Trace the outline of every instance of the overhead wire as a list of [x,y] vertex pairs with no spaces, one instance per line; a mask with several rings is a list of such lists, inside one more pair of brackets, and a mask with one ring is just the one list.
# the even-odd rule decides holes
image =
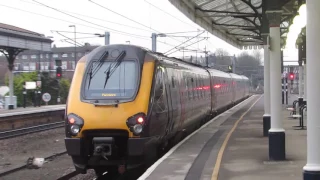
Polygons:
[[[68,44],[73,44],[74,46],[74,42],[69,42],[68,40],[70,39],[66,39],[63,41],[62,42],[70,43]],[[76,47],[84,47],[82,46],[76,45],[78,46]]]
[[158,7],[146,0],[144,0],[145,2],[157,9],[174,18],[181,22],[183,22],[185,24],[189,25],[191,27],[196,28],[198,27],[195,27],[195,26],[188,23],[180,19],[173,15]]
[[[105,31],[105,29],[100,28],[87,25],[83,24],[70,21],[66,20],[53,17],[37,13],[21,9],[5,5],[1,4],[0,5],[1,6],[6,7],[12,9],[28,13],[44,17],[57,20],[70,23],[77,25],[78,25],[91,28],[97,30],[101,30]],[[137,38],[145,40],[150,40],[150,39],[143,37],[136,37],[135,35],[131,36],[133,35],[126,35],[124,36],[129,36],[135,38]]]
[[[38,1],[33,0],[35,3],[24,1],[25,2],[36,5],[38,4],[57,11],[66,15],[70,16],[79,20],[81,20],[94,25],[108,29],[110,29],[116,31],[115,33],[121,34],[132,37],[146,40],[150,40],[147,36],[143,36],[129,33],[124,32],[109,28],[96,24],[74,16],[64,12],[63,11],[56,8],[51,7],[42,3],[36,2]],[[1,4],[0,5],[1,6],[28,13],[33,14],[40,16],[57,20],[75,24],[94,29],[104,30],[106,29],[103,29],[87,25],[66,20],[41,14],[25,10],[14,7],[9,6]],[[157,40],[160,43],[173,47],[176,46],[171,44]],[[94,17],[86,16],[88,17],[99,20],[103,21],[104,20],[100,19]],[[136,27],[130,26],[130,27],[138,29],[140,29]],[[71,13],[80,15],[80,14],[72,12],[69,13]],[[178,32],[181,33],[189,33],[187,32]],[[88,34],[94,34],[92,33],[85,33]],[[170,34],[175,34],[173,33],[167,33]],[[124,25],[119,23],[118,23],[120,25]],[[137,22],[136,22],[136,23],[140,24]],[[19,0],[22,1],[24,0]],[[81,32],[76,32],[79,33]]]
[[62,36],[72,41],[76,44],[83,46],[85,45],[83,45],[68,37],[64,35],[63,35],[60,33],[56,31],[56,33],[57,33]]
[[[166,14],[167,14],[181,22],[182,22],[190,26],[191,27],[202,30],[204,30],[204,29],[200,27],[200,28],[197,27],[178,18],[175,16],[160,8],[150,2],[146,0],[144,0],[145,2],[159,10],[165,13]],[[216,48],[216,46],[211,43],[209,39],[207,39],[207,42],[212,45],[212,46]],[[178,32],[174,33],[163,33],[166,34],[173,34],[184,33],[184,32]],[[191,32],[199,32],[197,31],[188,31]],[[206,31],[207,33],[208,35],[208,31]],[[187,33],[186,31],[185,34],[186,33]]]
[[[78,37],[75,39],[86,39],[99,38],[98,36],[92,36],[88,37]],[[67,40],[65,39],[59,39],[62,40]]]
[[[84,34],[91,35],[95,35],[95,33],[79,32],[77,30],[77,34]],[[54,30],[50,30],[53,31],[61,32],[68,33],[74,33],[74,31],[66,31]]]
[[[157,30],[147,26],[148,25],[145,25],[130,18],[126,16],[112,10],[100,4],[95,2],[92,0],[87,0],[90,2],[100,7],[116,14],[122,17],[138,24],[147,28],[149,28],[159,33],[161,33],[161,32]],[[170,38],[177,41],[181,42],[183,42],[174,38]]]
[[[73,14],[89,18],[95,19],[97,20],[106,22],[119,25],[132,28],[134,29],[138,29],[139,30],[151,32],[149,29],[145,29],[137,27],[124,24],[116,22],[110,21],[103,19],[95,17],[82,14],[66,10],[60,9],[58,10]],[[18,0],[24,2],[38,6],[42,6],[39,4],[35,3],[24,0]],[[56,9],[58,9],[57,7]]]
[[[54,19],[71,23],[81,25],[87,27],[89,27],[95,29],[99,29],[101,28],[98,28],[82,24],[64,20],[62,19],[57,18],[44,15],[28,11],[12,7],[0,4],[0,6],[4,6],[5,7],[30,13],[45,17]],[[42,3],[40,3],[34,0],[31,0],[40,4],[41,5],[46,7],[57,11],[75,18],[101,27],[108,29],[111,29],[100,25],[95,24],[77,17],[67,14],[69,13],[61,12],[63,11],[46,5]],[[146,40],[150,40],[150,38],[146,38],[149,36],[144,36],[128,33],[123,34],[125,35],[137,38]],[[169,44],[161,41],[157,41],[159,42],[169,46],[173,46],[172,47],[175,45]],[[115,31],[121,32],[123,31],[113,30]],[[91,33],[86,33],[89,34],[93,34]],[[121,34],[123,33],[119,33],[117,34]],[[101,29],[103,30],[105,30],[106,29]],[[32,2],[27,2],[30,3]],[[31,3],[34,4],[36,3]],[[73,31],[72,33],[74,33]],[[79,33],[78,31],[77,33]],[[116,33],[118,32],[114,32]]]
[[164,54],[166,54],[174,49],[175,49],[180,46],[190,41],[195,38],[196,38],[205,32],[204,30],[202,33],[198,34],[198,35],[191,38],[186,41],[185,41],[171,49],[165,52]]
[[[201,39],[193,43],[186,46],[183,46],[185,47],[183,48],[188,47],[192,45],[204,40],[205,39],[207,38],[202,38],[204,39]],[[180,50],[181,49],[177,49],[177,50],[172,52],[166,55],[169,55],[176,52]]]
[[[90,18],[98,20],[112,23],[124,26],[133,28],[134,29],[143,30],[145,31],[152,32],[152,31],[145,29],[144,29],[137,27],[127,25],[119,23],[114,23],[116,22],[109,21],[102,19],[94,17],[81,14],[73,12],[60,9],[58,10],[66,12],[73,14],[79,15],[81,16]],[[197,31],[187,31],[185,32],[180,32],[166,33],[164,34],[169,34],[184,33],[195,32],[199,32]],[[157,40],[157,42],[170,46],[174,47],[175,45],[170,44],[159,40]],[[39,4],[34,3],[24,0],[19,0],[21,1],[35,5],[41,6],[43,5]],[[84,34],[94,34],[92,33],[81,33]],[[65,20],[54,18],[55,19],[65,21]],[[77,32],[77,34],[80,34],[80,32]],[[66,21],[72,23],[74,22]],[[69,31],[65,31],[63,32],[67,32]],[[69,33],[73,33],[75,32],[71,32]],[[48,17],[50,18],[52,18],[53,17]],[[40,15],[42,14],[37,14]],[[64,31],[59,31],[62,32]],[[56,9],[58,9],[57,7]],[[49,16],[45,16],[47,17]]]
[[[124,32],[102,26],[95,23],[92,23],[86,20],[76,17],[65,12],[63,12],[63,10],[55,8],[39,2],[35,0],[31,0],[37,3],[42,6],[44,6],[46,7],[54,10],[64,14],[70,16],[79,20],[85,21],[85,22],[93,24],[97,26],[104,27],[102,28],[110,29],[116,31],[118,31],[119,34],[126,34],[130,35],[134,37],[135,36],[140,36],[141,38],[145,38],[147,36],[141,37],[141,35],[137,35]],[[109,22],[111,21],[108,21],[100,19],[97,18],[84,15],[81,16],[83,16],[91,18],[96,19],[103,21]],[[136,21],[129,18],[126,19],[128,19],[135,22],[148,28],[148,27]],[[159,42],[173,47],[174,45],[159,41],[157,42]],[[126,17],[122,15],[111,10],[107,8],[108,10],[112,11],[112,12],[122,16],[122,17]],[[37,5],[37,4],[30,2],[22,0],[19,0],[32,4]],[[82,15],[77,13],[72,12],[69,13],[71,13],[79,15]],[[132,28],[141,29],[141,28],[132,27],[131,25]],[[116,23],[122,25],[124,24]],[[107,7],[101,6],[105,8]],[[53,18],[56,19],[58,18]],[[96,2],[95,4],[97,4]],[[39,13],[38,15],[40,15]],[[48,17],[47,15],[46,17]],[[50,18],[52,18],[51,16]],[[61,20],[60,18],[59,20]],[[144,28],[143,30],[145,30]],[[174,39],[173,37],[172,39]]]
[[120,34],[125,34],[134,36],[147,37],[147,36],[138,35],[125,32],[110,28],[108,28],[99,24],[94,23],[90,21],[88,21],[84,19],[77,17],[68,13],[64,12],[60,10],[45,4],[37,1],[35,0],[31,0],[37,3],[42,5],[43,6],[56,11],[66,15],[82,21],[92,24],[96,26],[102,27],[103,28],[108,29],[112,31],[114,31]]

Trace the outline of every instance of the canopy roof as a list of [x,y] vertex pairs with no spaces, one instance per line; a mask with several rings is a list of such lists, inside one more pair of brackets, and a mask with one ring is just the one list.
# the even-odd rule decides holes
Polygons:
[[[262,31],[267,24],[265,23],[263,12],[263,0],[169,0],[173,5],[190,19],[209,32],[232,45],[239,48],[256,47],[263,45]],[[294,2],[297,0],[279,0],[280,7],[283,7],[283,13],[282,34],[285,33],[290,21],[294,16]]]

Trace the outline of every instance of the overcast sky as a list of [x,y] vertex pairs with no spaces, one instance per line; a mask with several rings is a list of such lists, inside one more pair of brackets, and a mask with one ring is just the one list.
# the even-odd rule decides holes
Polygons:
[[[37,3],[32,0],[0,0],[1,9],[0,14],[2,23],[9,24],[50,36],[54,37],[54,44],[59,47],[64,46],[73,46],[73,44],[60,41],[66,39],[63,35],[69,38],[74,39],[74,29],[68,25],[76,25],[77,38],[84,38],[76,40],[81,44],[87,42],[91,44],[100,45],[104,45],[104,38],[98,37],[94,37],[94,33],[104,34],[105,31],[109,31],[111,35],[110,40],[110,44],[126,43],[130,43],[151,49],[151,33],[169,33],[195,31],[191,33],[173,34],[177,36],[187,36],[194,37],[197,33],[197,29],[202,30],[202,28],[195,24],[181,13],[167,0],[93,0],[94,2],[125,16],[139,23],[131,21],[93,3],[88,0],[35,0],[53,8],[55,8],[61,12],[51,9]],[[226,49],[229,53],[237,55],[243,51],[230,45],[206,32],[199,36],[209,38],[186,48],[204,50],[205,46],[210,52],[215,52],[216,48],[221,48]],[[186,37],[158,37],[157,51],[164,53],[176,46],[187,40]],[[297,60],[296,56],[291,53],[286,53],[284,59],[287,60]],[[182,56],[182,52],[170,54],[170,56]],[[67,32],[60,32],[61,36],[53,30],[60,31],[69,31]],[[185,51],[186,56],[191,54]],[[191,43],[196,42],[195,38]],[[89,34],[80,34],[82,33],[91,33]],[[63,13],[71,14],[70,16]]]

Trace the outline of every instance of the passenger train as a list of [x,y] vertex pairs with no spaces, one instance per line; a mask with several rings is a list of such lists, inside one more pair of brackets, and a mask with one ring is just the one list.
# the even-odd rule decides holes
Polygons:
[[160,151],[181,140],[187,134],[199,127],[220,112],[249,97],[249,81],[247,77],[231,73],[224,72],[186,62],[176,58],[168,57],[141,47],[130,45],[110,45],[98,47],[80,59],[76,67],[71,85],[66,107],[66,124],[65,129],[66,133],[65,144],[68,153],[72,158],[76,170],[81,173],[86,173],[87,169],[94,169],[98,176],[107,170],[110,175],[120,172],[121,167],[129,168],[148,164],[153,159],[159,156]]

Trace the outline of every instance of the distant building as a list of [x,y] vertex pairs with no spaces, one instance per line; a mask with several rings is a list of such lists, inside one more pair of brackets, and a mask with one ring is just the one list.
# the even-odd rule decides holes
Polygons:
[[[65,78],[72,79],[75,67],[75,48],[71,46],[72,47],[56,47],[54,46],[50,52],[27,50],[20,53],[16,58],[14,65],[14,74],[26,72],[32,72],[36,71],[45,72],[50,72],[53,76],[55,73],[55,68],[56,70],[55,61],[57,59],[61,59],[62,61],[63,77]],[[84,46],[76,48],[76,62],[85,55],[90,52],[98,46],[92,46],[88,43]],[[0,56],[0,84],[4,84],[5,76],[8,71],[8,64],[5,56]]]

